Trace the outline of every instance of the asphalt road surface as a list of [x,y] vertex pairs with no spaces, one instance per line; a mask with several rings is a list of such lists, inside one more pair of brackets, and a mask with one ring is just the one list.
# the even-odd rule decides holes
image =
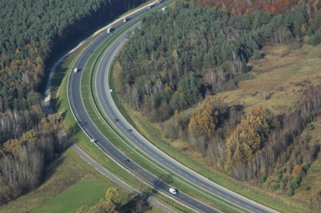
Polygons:
[[[82,53],[76,62],[74,67],[77,67],[79,71],[76,73],[72,72],[69,77],[68,86],[68,99],[74,115],[80,126],[91,139],[94,139],[96,144],[119,165],[140,179],[154,188],[159,192],[163,193],[182,204],[198,212],[219,212],[219,211],[197,200],[182,192],[178,192],[178,194],[172,195],[169,191],[170,186],[159,178],[150,173],[131,160],[113,145],[97,128],[91,120],[87,113],[81,97],[81,84],[82,72],[91,55],[110,35],[111,34],[103,33],[88,46]],[[145,9],[131,16],[131,20],[146,12]],[[120,22],[114,26],[117,30],[126,23]]]
[[[250,212],[276,212],[276,211],[250,200],[214,183],[203,177],[174,160],[154,146],[132,128],[119,112],[114,103],[111,97],[108,82],[108,71],[113,58],[126,38],[121,35],[109,49],[104,56],[99,66],[96,78],[96,90],[98,95],[98,99],[103,109],[110,120],[117,129],[136,146],[147,155],[154,159],[174,174],[215,195],[225,200]],[[158,178],[146,171],[130,159],[127,163],[128,158],[108,141],[91,121],[86,111],[81,98],[81,90],[80,86],[82,71],[91,55],[94,50],[104,41],[109,37],[109,34],[103,33],[85,49],[74,66],[80,69],[80,73],[72,73],[69,80],[68,93],[70,104],[76,118],[83,129],[91,138],[95,139],[98,146],[120,165],[131,172],[134,175],[138,176],[143,181],[156,188],[161,192],[165,193],[183,204],[201,212],[219,212],[201,202],[200,202],[181,192],[176,195],[171,195],[168,191],[170,186],[163,182]],[[131,17],[132,20],[146,12],[144,9]],[[127,23],[125,23],[121,22],[114,26],[117,30]]]
[[[136,195],[137,195],[140,193],[137,191],[132,187],[128,185],[120,180],[114,175],[110,172],[105,169],[82,151],[80,148],[75,145],[72,145],[71,148],[75,152],[84,160],[89,164],[92,166],[103,175],[107,177],[114,182],[123,188],[132,193]],[[175,211],[174,211],[163,204],[158,202],[157,200],[150,196],[147,199],[147,201],[161,209],[169,213],[175,213]]]

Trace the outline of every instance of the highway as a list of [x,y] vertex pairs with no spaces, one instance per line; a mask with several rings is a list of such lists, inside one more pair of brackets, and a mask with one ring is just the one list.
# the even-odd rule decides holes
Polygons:
[[[180,192],[176,195],[169,194],[169,189],[171,186],[164,182],[159,178],[150,173],[131,160],[127,161],[128,157],[115,147],[98,129],[92,121],[86,111],[81,95],[81,86],[82,72],[92,54],[111,34],[103,33],[88,46],[81,54],[74,66],[81,70],[77,73],[71,73],[68,82],[68,97],[70,106],[78,123],[88,136],[96,141],[96,145],[102,150],[119,165],[141,180],[157,190],[157,191],[162,193],[197,212],[221,212],[197,200],[182,192]],[[144,10],[130,16],[133,19],[145,13]],[[126,23],[120,22],[113,26],[118,29]]]
[[[120,180],[113,174],[105,169],[99,164],[96,162],[90,157],[83,152],[79,147],[74,144],[71,147],[71,149],[75,152],[84,160],[89,164],[94,167],[97,171],[111,180],[115,183],[117,184],[128,191],[136,195],[137,195],[140,193],[132,187],[125,183]],[[147,201],[161,209],[169,213],[175,213],[175,211],[174,211],[163,204],[158,202],[157,200],[150,196],[147,199]]]
[[276,211],[252,201],[220,186],[212,182],[173,159],[153,145],[136,131],[127,131],[133,128],[120,113],[115,104],[112,98],[108,82],[110,67],[114,57],[120,49],[125,38],[121,38],[114,43],[105,54],[98,68],[95,81],[95,85],[99,103],[109,119],[118,130],[123,135],[139,149],[151,158],[178,176],[218,197],[219,197],[250,212],[261,212],[267,213]]
[[[182,178],[196,186],[247,211],[252,212],[277,212],[265,206],[264,206],[237,194],[212,182],[191,170],[185,166],[170,157],[158,149],[154,146],[136,131],[127,131],[133,129],[120,113],[114,103],[111,96],[108,83],[109,69],[115,55],[120,49],[126,38],[122,36],[115,41],[105,54],[99,65],[96,76],[96,82],[95,87],[98,97],[99,103],[110,120],[120,133],[124,136],[140,150],[177,176]],[[90,138],[97,140],[96,144],[116,162],[124,168],[140,178],[142,180],[152,186],[156,186],[157,190],[166,194],[181,203],[200,212],[220,212],[202,203],[181,192],[174,196],[168,192],[170,186],[163,182],[158,178],[148,172],[131,160],[127,162],[128,158],[108,141],[92,122],[85,109],[81,96],[81,90],[80,86],[82,74],[81,70],[79,73],[71,73],[69,80],[68,91],[68,96],[72,110],[77,120],[82,128]],[[108,38],[109,34],[104,33],[91,43],[82,53],[74,65],[83,70],[86,64],[92,53],[104,40]],[[133,19],[144,13],[144,10],[130,17]],[[121,22],[114,26],[118,29],[125,24]]]

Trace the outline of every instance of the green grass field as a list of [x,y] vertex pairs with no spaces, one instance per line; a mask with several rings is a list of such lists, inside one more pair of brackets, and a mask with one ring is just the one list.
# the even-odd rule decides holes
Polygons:
[[[61,212],[68,213],[72,213],[77,211],[82,205],[93,206],[101,199],[103,199],[105,195],[107,189],[111,187],[115,187],[115,184],[98,179],[93,179],[89,178],[85,179],[79,181],[75,184],[70,187],[47,202],[39,206],[31,212],[34,213],[44,213],[42,212],[51,213]],[[122,191],[121,190],[121,195],[124,201],[128,201],[129,195]]]

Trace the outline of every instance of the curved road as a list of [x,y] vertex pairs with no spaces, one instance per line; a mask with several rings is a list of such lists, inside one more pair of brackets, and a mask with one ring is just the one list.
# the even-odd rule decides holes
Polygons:
[[[108,117],[113,124],[126,138],[147,155],[154,159],[156,162],[160,162],[163,166],[177,175],[211,193],[250,212],[277,212],[273,210],[237,194],[218,185],[201,176],[173,159],[158,149],[149,142],[136,131],[128,131],[131,127],[119,112],[114,103],[109,92],[108,77],[108,73],[112,60],[125,39],[122,37],[117,39],[105,54],[99,66],[96,77],[96,88],[99,102]],[[135,174],[151,185],[157,185],[157,189],[169,195],[168,190],[169,186],[161,181],[156,177],[141,168],[133,162],[127,163],[123,160],[128,158],[120,152],[112,145],[108,142],[91,121],[82,102],[80,89],[81,73],[76,74],[72,73],[69,80],[68,95],[70,100],[70,104],[75,114],[77,120],[90,137],[98,140],[97,145],[117,162],[127,169],[131,170]],[[91,54],[109,35],[105,33],[96,40],[85,50],[76,63],[76,67],[84,68]],[[199,211],[208,212],[217,212],[217,211],[180,192],[174,198]],[[120,28],[124,23],[120,23],[115,27]],[[116,122],[115,118],[119,119]],[[137,16],[142,14],[136,14]]]
[[221,186],[212,182],[183,165],[167,155],[152,144],[136,131],[127,131],[134,128],[126,121],[117,108],[112,98],[108,82],[110,67],[114,57],[120,49],[124,39],[122,39],[118,39],[109,49],[105,54],[98,68],[95,81],[95,85],[99,103],[109,119],[118,130],[124,136],[138,148],[147,155],[175,174],[180,177],[210,193],[250,212],[265,213],[276,212],[276,211],[237,194]]
[[[133,161],[128,162],[126,161],[127,157],[112,144],[98,129],[94,124],[87,113],[81,96],[81,85],[82,71],[85,67],[91,55],[110,35],[106,33],[103,33],[84,50],[76,62],[74,66],[81,70],[77,73],[71,73],[68,82],[68,97],[71,108],[76,119],[81,127],[89,137],[96,140],[97,146],[101,149],[119,165],[139,178],[146,183],[153,187],[160,192],[188,207],[199,212],[219,212],[219,211],[197,200],[180,191],[177,195],[173,195],[168,191],[171,186],[161,180],[157,177],[145,170]],[[141,11],[130,17],[133,19],[143,14],[146,11]],[[118,29],[124,25],[122,21],[113,26]]]

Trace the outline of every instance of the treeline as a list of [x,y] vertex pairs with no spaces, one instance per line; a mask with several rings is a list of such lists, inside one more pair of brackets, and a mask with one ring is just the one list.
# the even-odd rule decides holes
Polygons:
[[[263,56],[260,50],[266,44],[281,44],[289,42],[301,42],[306,32],[317,33],[321,23],[319,19],[321,11],[317,13],[315,22],[309,18],[305,5],[286,11],[284,16],[258,12],[252,13],[251,16],[243,15],[231,16],[226,12],[187,6],[177,2],[175,8],[162,12],[156,12],[144,20],[143,28],[138,31],[124,47],[118,57],[120,68],[116,80],[121,87],[121,93],[131,104],[134,108],[138,109],[146,116],[154,121],[163,121],[171,117],[175,112],[185,110],[197,104],[207,95],[211,95],[221,91],[235,89],[239,80],[246,79],[250,77],[245,74],[250,68],[246,65],[250,57],[260,60]],[[309,22],[313,23],[310,28]]]
[[286,11],[292,9],[293,7],[305,5],[307,11],[307,15],[311,18],[312,14],[316,12],[321,6],[321,2],[317,0],[313,1],[307,0],[245,0],[241,1],[229,0],[180,0],[188,5],[195,6],[201,6],[205,8],[213,8],[213,9],[225,11],[233,15],[247,14],[251,14],[254,12],[259,11],[263,13],[268,12],[274,15],[281,14],[285,14]]
[[[0,153],[0,206],[38,186],[41,182],[44,174],[45,168],[54,158],[64,150],[67,145],[67,137],[60,126],[62,117],[54,115],[50,115],[42,119],[36,126],[32,122],[30,125],[31,130],[24,132],[24,128],[14,132],[21,137],[7,140],[4,144],[1,144]],[[22,120],[32,118],[36,112],[32,112],[29,116],[27,111],[21,114],[9,112],[9,116],[14,115],[15,119],[20,123],[16,123],[17,127],[22,124],[27,126],[28,124],[21,122]]]
[[42,102],[43,98],[40,91],[44,78],[45,65],[56,56],[69,48],[76,41],[99,26],[106,23],[126,11],[146,1],[144,0],[94,0],[64,1],[60,0],[44,1],[40,0],[30,1],[26,0],[16,1],[10,1],[0,0],[1,11],[0,50],[0,206],[38,186],[41,182],[45,167],[64,149],[66,136],[62,131],[60,126],[61,118],[53,116],[46,116],[42,108]]

